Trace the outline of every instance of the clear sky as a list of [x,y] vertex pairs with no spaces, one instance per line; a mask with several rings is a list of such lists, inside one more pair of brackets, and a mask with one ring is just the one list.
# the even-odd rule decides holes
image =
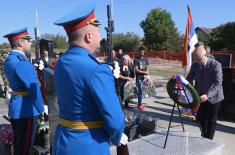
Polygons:
[[[113,0],[113,16],[115,23],[115,33],[120,33],[133,32],[142,37],[143,36],[143,32],[139,25],[141,21],[145,19],[148,12],[152,9],[159,7],[166,10],[171,13],[173,21],[175,22],[177,28],[184,34],[186,24],[187,14],[187,3],[189,4],[193,18],[194,26],[213,28],[229,21],[235,21],[235,0]],[[106,32],[104,28],[107,24],[106,5],[110,4],[110,0],[39,0],[0,0],[0,43],[8,41],[2,37],[4,35],[12,31],[20,28],[27,27],[31,35],[34,36],[33,29],[35,22],[35,10],[38,10],[38,15],[40,31],[41,34],[48,33],[52,33],[56,34],[59,33],[65,35],[63,28],[54,25],[53,22],[60,17],[76,9],[82,4],[90,2],[95,2],[95,13],[99,21],[102,23],[101,30],[102,37],[106,37]]]

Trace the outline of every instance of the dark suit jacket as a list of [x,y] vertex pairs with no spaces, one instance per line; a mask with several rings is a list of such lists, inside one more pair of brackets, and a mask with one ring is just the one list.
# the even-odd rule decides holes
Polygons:
[[207,94],[209,99],[207,100],[212,104],[214,104],[219,102],[223,100],[224,98],[222,83],[222,69],[221,64],[217,61],[210,58],[208,58],[208,60],[205,66],[204,67],[204,71],[202,75],[201,72],[201,68],[200,64],[195,62],[191,67],[191,69],[187,77],[186,78],[191,84],[194,78],[197,84],[196,88],[199,94],[204,95],[202,94]]

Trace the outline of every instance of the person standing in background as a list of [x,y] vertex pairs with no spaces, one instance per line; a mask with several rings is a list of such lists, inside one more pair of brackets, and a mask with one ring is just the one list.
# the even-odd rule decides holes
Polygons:
[[43,64],[45,68],[48,67],[49,67],[49,58],[48,51],[44,50],[46,51],[43,51],[43,57],[41,59],[43,62]]
[[9,89],[9,85],[6,75],[4,71],[4,64],[6,59],[8,55],[8,52],[6,51],[1,51],[0,60],[0,72],[3,82],[3,90],[1,86],[1,91],[2,95],[0,96],[6,97],[7,90]]
[[144,106],[145,107],[143,103],[142,102],[143,97],[142,94],[142,86],[141,88],[142,83],[145,78],[144,77],[145,75],[149,75],[149,71],[148,66],[149,65],[148,58],[144,56],[145,54],[145,49],[144,47],[140,47],[139,50],[139,55],[141,56],[139,56],[134,59],[134,68],[136,76],[137,93],[138,99],[138,109],[143,110],[144,110]]
[[209,46],[205,46],[206,51],[207,55],[207,57],[212,58],[210,59],[215,59],[213,55],[212,53],[211,55],[211,50]]
[[134,75],[133,64],[132,64],[130,56],[126,54],[126,55],[123,56],[123,65],[120,69],[120,73],[121,73],[119,78],[120,92],[120,96],[123,101],[125,104],[125,108],[128,108],[129,107],[128,103],[129,105],[129,100],[123,100],[124,98],[124,88],[125,84],[129,81],[132,81],[134,77]]

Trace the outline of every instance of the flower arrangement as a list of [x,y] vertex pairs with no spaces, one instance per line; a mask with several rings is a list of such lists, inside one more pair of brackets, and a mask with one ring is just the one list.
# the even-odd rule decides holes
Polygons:
[[12,128],[10,124],[4,124],[0,126],[0,141],[5,147],[7,151],[10,151],[11,146],[12,148],[13,142],[13,132]]
[[152,97],[157,96],[156,88],[154,84],[150,79],[151,78],[146,78],[145,80],[144,78],[142,85],[141,84],[143,93],[142,96],[143,94],[143,98]]
[[136,91],[137,89],[136,84],[136,80],[131,80],[133,81],[129,81],[125,84],[124,89],[124,101],[128,99],[129,99],[129,100],[137,97],[137,92]]
[[46,121],[45,119],[45,115],[47,114],[44,114],[40,115],[40,116],[38,120],[38,128],[37,132],[40,134],[41,133],[48,133],[49,131],[49,121]]
[[41,115],[40,116],[38,120],[37,133],[35,138],[35,142],[34,145],[40,146],[44,148],[47,148],[48,150],[50,143],[49,127],[49,122],[47,118],[48,116],[44,113]]
[[[154,83],[153,83],[149,77],[147,78],[145,78],[141,84],[142,93],[142,97],[145,98],[157,96],[156,88]],[[137,96],[137,89],[138,89],[136,85],[136,80],[131,80],[133,81],[129,81],[125,84],[124,89],[124,100],[129,99],[136,98]]]

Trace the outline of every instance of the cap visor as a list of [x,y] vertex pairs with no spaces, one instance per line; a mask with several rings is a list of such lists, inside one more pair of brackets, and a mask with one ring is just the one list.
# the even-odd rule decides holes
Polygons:
[[22,37],[22,39],[30,40],[33,39],[29,36],[24,36],[26,37]]

